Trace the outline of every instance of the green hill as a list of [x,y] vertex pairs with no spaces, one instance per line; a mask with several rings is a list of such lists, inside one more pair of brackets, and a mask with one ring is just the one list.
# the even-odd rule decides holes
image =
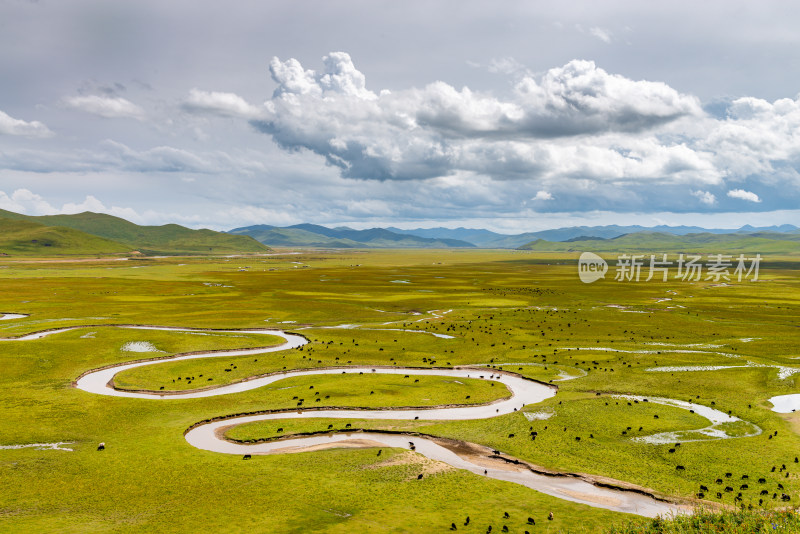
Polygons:
[[7,255],[63,255],[120,254],[129,253],[133,250],[129,246],[70,228],[49,226],[29,221],[0,218],[0,254]]
[[76,230],[117,244],[117,251],[126,251],[137,250],[146,254],[213,254],[266,252],[269,248],[248,236],[227,234],[206,229],[194,230],[175,224],[170,224],[159,226],[140,226],[121,218],[103,214],[88,212],[71,215],[29,216],[0,209],[0,217],[6,220],[27,221],[54,228],[58,227]]
[[635,232],[610,239],[596,238],[577,239],[564,242],[555,242],[538,239],[520,247],[518,249],[548,252],[581,252],[585,251],[615,253],[702,253],[706,254],[761,253],[794,254],[800,253],[800,243],[796,235],[773,232],[766,232],[726,234],[698,233],[694,234],[678,235],[656,232]]

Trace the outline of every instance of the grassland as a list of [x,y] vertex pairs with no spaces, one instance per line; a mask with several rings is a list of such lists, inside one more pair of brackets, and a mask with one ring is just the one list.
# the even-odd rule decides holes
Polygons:
[[[121,262],[29,263],[8,259],[0,261],[0,311],[30,314],[27,318],[0,322],[0,337],[75,325],[151,324],[208,328],[280,328],[300,332],[311,340],[302,350],[253,356],[167,363],[119,374],[119,387],[187,389],[185,376],[213,377],[217,385],[282,370],[340,365],[388,365],[426,367],[474,365],[507,370],[560,386],[553,399],[491,420],[457,422],[286,419],[280,435],[274,422],[230,428],[228,437],[247,440],[343,427],[405,430],[481,443],[550,469],[611,477],[691,500],[702,490],[709,506],[741,504],[774,509],[785,491],[797,505],[799,490],[800,418],[770,412],[769,396],[800,392],[800,373],[779,375],[780,368],[798,369],[800,279],[792,257],[768,257],[757,282],[720,284],[710,281],[616,282],[608,278],[587,286],[578,280],[573,256],[518,251],[353,251],[253,258],[168,258]],[[0,345],[0,445],[71,442],[72,451],[0,448],[0,477],[4,489],[0,509],[0,532],[182,532],[195,530],[241,532],[443,532],[456,522],[460,531],[537,531],[598,532],[611,525],[627,529],[628,516],[552,498],[521,487],[445,468],[417,482],[415,474],[431,466],[392,450],[379,459],[372,450],[337,450],[259,457],[249,460],[192,449],[181,436],[195,422],[220,415],[290,407],[298,391],[320,391],[323,406],[396,406],[489,401],[504,393],[484,382],[453,384],[436,377],[421,377],[418,384],[397,376],[305,377],[238,394],[200,399],[163,401],[99,397],[74,389],[71,381],[87,370],[117,362],[191,351],[270,345],[263,336],[130,330],[91,326],[31,341],[3,341]],[[764,431],[755,437],[652,445],[632,439],[662,431],[700,429],[708,423],[698,415],[678,408],[620,400],[618,393],[667,397],[709,405],[756,425]],[[655,367],[748,365],[740,369],[656,372]],[[130,353],[121,347],[135,341],[151,343],[160,353]]]
[[[475,379],[455,379],[443,377],[415,377],[359,375],[322,375],[324,376],[287,378],[263,389],[265,403],[276,409],[294,408],[301,398],[308,406],[318,408],[333,407],[431,406],[457,404],[482,404],[511,396],[505,387],[492,387],[491,383]],[[158,366],[140,368],[142,373],[124,372],[115,379],[115,386],[121,389],[160,391],[173,391],[184,391],[206,386],[238,381],[235,373],[243,379],[255,375],[246,371],[251,365],[244,366],[239,358],[215,360],[199,367],[196,362],[184,361],[178,369],[161,370],[155,371]],[[247,358],[247,364],[257,364],[258,358]],[[193,382],[186,376],[199,378]],[[214,376],[221,377],[214,381]]]

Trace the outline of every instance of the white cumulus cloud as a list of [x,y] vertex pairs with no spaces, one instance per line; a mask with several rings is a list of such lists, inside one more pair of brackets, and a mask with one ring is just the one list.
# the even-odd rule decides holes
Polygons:
[[27,189],[21,188],[15,190],[10,194],[0,190],[0,209],[21,213],[37,215],[48,215],[57,213],[57,210],[46,201],[39,195],[34,193]]
[[716,204],[716,196],[712,193],[708,191],[697,190],[690,193],[699,199],[702,203],[710,206]]
[[755,175],[768,175],[776,173],[778,169],[788,163],[797,170],[800,159],[800,95],[795,99],[782,98],[771,103],[758,98],[746,97],[735,100],[728,109],[728,117],[713,124],[707,136],[697,143],[701,147],[714,153],[716,166],[727,171],[730,176],[744,177]]
[[26,121],[14,118],[0,110],[0,134],[30,137],[48,137],[54,134],[42,123],[38,121]]
[[109,96],[88,95],[86,96],[77,96],[64,98],[63,103],[68,107],[80,111],[107,118],[130,118],[138,120],[142,120],[146,114],[142,108],[126,99],[121,97]]
[[752,192],[741,189],[728,190],[727,196],[756,203],[761,202],[761,200],[758,195]]
[[551,200],[554,198],[552,194],[548,192],[540,189],[532,199],[533,200]]
[[[477,172],[504,179],[568,174],[573,162],[562,157],[572,152],[578,164],[599,158],[607,179],[634,178],[643,170],[646,178],[691,172],[693,165],[701,175],[708,170],[703,157],[680,145],[663,147],[659,163],[670,167],[649,169],[654,165],[629,156],[632,149],[623,145],[640,142],[639,138],[608,140],[602,136],[618,133],[644,133],[683,117],[703,114],[696,98],[678,92],[663,83],[632,80],[605,72],[590,61],[573,61],[538,76],[525,75],[514,85],[512,94],[504,99],[464,87],[458,89],[442,81],[404,90],[375,92],[367,88],[365,75],[356,69],[349,55],[339,51],[323,58],[323,71],[306,70],[296,59],[270,61],[270,72],[278,86],[270,100],[266,102],[264,117],[251,122],[287,150],[307,149],[324,157],[329,164],[340,168],[345,178],[388,180],[426,179],[461,172]],[[702,176],[700,181],[717,180]]]
[[195,89],[190,90],[189,98],[184,103],[184,108],[190,111],[206,112],[217,115],[229,117],[233,117],[254,118],[259,116],[260,111],[257,107],[250,104],[243,98],[233,93],[221,92],[208,92]]

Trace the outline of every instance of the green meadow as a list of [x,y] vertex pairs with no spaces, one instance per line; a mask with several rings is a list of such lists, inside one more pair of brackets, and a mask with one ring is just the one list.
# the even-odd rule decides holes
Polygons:
[[[725,520],[759,529],[768,524],[797,525],[796,517],[783,511],[800,503],[800,415],[771,412],[770,396],[800,392],[800,258],[767,254],[756,281],[614,281],[613,272],[593,284],[580,283],[575,253],[559,252],[468,250],[340,250],[269,256],[59,260],[0,258],[0,312],[28,315],[1,322],[0,366],[0,446],[58,443],[65,449],[0,448],[0,532],[446,532],[453,522],[463,532],[526,532],[699,532],[697,524],[653,526],[653,521],[551,497],[512,483],[483,478],[402,450],[346,449],[243,458],[194,449],[182,434],[198,421],[233,414],[305,407],[374,408],[488,403],[510,395],[504,386],[480,379],[364,374],[288,377],[257,390],[197,399],[131,399],[94,395],[74,388],[74,381],[87,371],[115,363],[203,351],[275,346],[281,338],[234,330],[279,329],[304,335],[310,342],[301,348],[251,355],[169,361],[121,372],[113,380],[117,388],[169,392],[219,386],[263,375],[301,369],[371,365],[426,368],[472,366],[515,373],[559,387],[555,397],[507,415],[475,421],[410,421],[300,418],[235,426],[224,435],[234,441],[270,440],[296,434],[365,429],[404,431],[478,443],[549,470],[607,477],[728,514]],[[651,402],[633,402],[619,395],[671,398],[712,407],[742,419],[724,428],[734,439],[713,439],[696,432],[710,424],[696,412]],[[685,438],[680,443],[650,444],[637,438],[679,430]],[[152,325],[208,329],[193,332],[121,329],[114,325]],[[27,333],[66,327],[80,328],[34,340],[13,340]]]

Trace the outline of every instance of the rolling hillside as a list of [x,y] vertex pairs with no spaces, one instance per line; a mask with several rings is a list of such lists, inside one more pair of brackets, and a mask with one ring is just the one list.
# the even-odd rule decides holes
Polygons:
[[60,227],[52,227],[29,221],[0,218],[0,255],[81,255],[104,254],[124,254],[133,251],[129,246],[70,228]]
[[0,210],[0,220],[26,221],[52,228],[70,229],[104,239],[108,243],[116,242],[116,252],[137,250],[146,254],[204,254],[253,253],[269,251],[268,247],[247,236],[237,236],[205,229],[195,230],[175,224],[169,224],[161,226],[140,226],[123,219],[109,215],[89,212],[71,215],[31,216]]

